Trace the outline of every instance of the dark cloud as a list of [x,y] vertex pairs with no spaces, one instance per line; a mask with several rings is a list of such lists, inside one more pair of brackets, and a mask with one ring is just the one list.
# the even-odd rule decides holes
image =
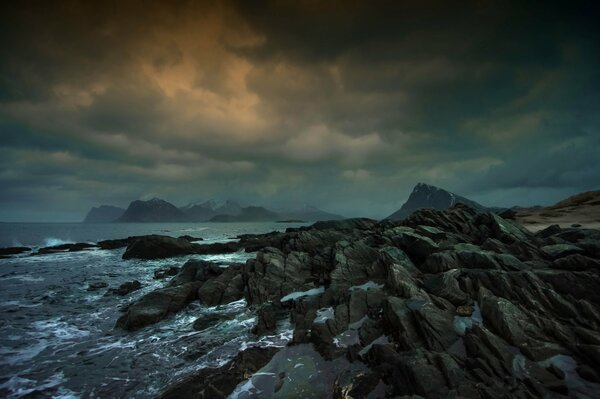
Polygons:
[[442,1],[376,2],[259,1],[157,2],[35,2],[3,3],[0,31],[0,133],[2,138],[0,184],[0,219],[79,217],[88,207],[102,203],[122,205],[135,198],[157,195],[177,203],[214,197],[236,197],[250,203],[276,205],[307,202],[350,215],[384,216],[399,206],[417,180],[440,185],[492,205],[550,203],[575,192],[590,189],[600,180],[600,167],[597,160],[600,98],[600,36],[593,2],[531,2],[479,1],[455,3]]

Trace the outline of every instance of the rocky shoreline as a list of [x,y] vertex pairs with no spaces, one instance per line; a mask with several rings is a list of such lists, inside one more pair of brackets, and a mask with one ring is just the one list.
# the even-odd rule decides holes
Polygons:
[[[488,398],[571,397],[598,397],[600,386],[600,230],[551,227],[534,234],[515,223],[488,212],[480,213],[460,203],[446,211],[423,209],[401,222],[356,219],[317,223],[309,227],[290,228],[284,233],[240,236],[237,242],[201,244],[191,237],[146,236],[100,242],[93,246],[105,249],[127,247],[122,258],[154,259],[180,255],[229,253],[242,250],[258,254],[244,264],[219,264],[191,259],[178,270],[165,271],[156,278],[170,278],[163,288],[150,292],[126,308],[115,327],[132,331],[156,323],[198,300],[210,307],[242,300],[257,313],[253,334],[274,334],[282,320],[291,322],[294,334],[286,349],[248,347],[221,368],[205,368],[164,390],[162,397],[226,398],[234,392],[239,397],[299,397],[370,398],[403,396]],[[200,329],[220,320],[197,320]],[[284,358],[302,358],[292,367],[285,363]],[[75,250],[86,249],[73,243]]]

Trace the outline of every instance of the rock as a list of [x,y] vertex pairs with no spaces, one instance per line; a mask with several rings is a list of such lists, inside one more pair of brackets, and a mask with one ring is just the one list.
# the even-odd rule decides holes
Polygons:
[[310,257],[306,253],[293,251],[286,255],[276,248],[267,248],[258,253],[256,259],[248,262],[243,268],[246,300],[251,304],[257,304],[280,299],[289,293],[306,291],[315,287],[310,261]]
[[538,231],[535,235],[540,238],[547,238],[557,234],[561,232],[562,231],[561,227],[557,224],[553,224],[542,230]]
[[178,274],[180,270],[180,268],[175,266],[170,267],[165,269],[161,269],[154,271],[154,279],[165,279],[165,278],[174,276]]
[[197,298],[198,283],[187,283],[177,286],[158,289],[145,295],[129,307],[124,315],[117,320],[116,327],[131,331],[153,324],[182,309]]
[[263,335],[267,333],[275,331],[277,326],[277,308],[272,304],[267,304],[260,307],[257,312],[257,321],[256,325],[252,329],[252,333],[256,335]]
[[55,246],[45,247],[41,248],[35,253],[32,255],[38,255],[49,254],[59,252],[78,252],[84,250],[99,247],[95,244],[85,243],[75,243],[73,244],[63,244]]
[[194,321],[193,325],[193,329],[198,331],[202,331],[207,329],[213,326],[222,321],[226,320],[230,320],[233,318],[227,315],[221,314],[205,314],[200,316]]
[[[379,397],[384,397],[382,396],[377,396],[385,393],[383,392],[375,392],[381,382],[380,377],[377,373],[370,371],[354,372],[350,370],[346,370],[339,374],[335,381],[332,396],[333,399],[349,399],[356,398]],[[383,383],[380,388],[384,388]]]
[[97,282],[95,282],[89,283],[87,290],[88,291],[95,291],[104,288],[105,288],[109,285],[105,282],[101,281]]
[[495,297],[486,289],[482,287],[479,294],[479,302],[483,319],[486,324],[491,326],[496,333],[513,345],[517,346],[521,345],[525,342],[527,337],[525,333],[524,328],[530,324],[529,318],[515,305],[511,302],[503,298]]
[[438,251],[439,247],[434,241],[427,237],[422,236],[416,233],[412,229],[404,227],[399,227],[385,232],[388,237],[389,235],[394,244],[408,254],[413,261],[419,262],[423,260],[433,253]]
[[591,382],[600,383],[600,375],[597,370],[592,369],[590,366],[586,365],[581,365],[583,366],[578,366],[576,370],[579,375],[586,380]]
[[550,267],[554,269],[564,270],[569,271],[583,271],[591,269],[600,269],[600,261],[579,254],[575,254],[559,258],[553,261]]
[[242,248],[241,244],[237,242],[227,242],[223,243],[201,244],[194,244],[194,253],[205,255],[231,253],[236,252]]
[[191,235],[182,235],[184,236],[179,236],[178,239],[183,239],[190,242],[197,241],[202,241],[203,239],[204,238],[189,236]]
[[231,361],[219,368],[206,368],[199,370],[196,374],[174,384],[158,397],[162,399],[196,398],[207,399],[212,399],[227,398],[233,391],[238,384],[249,377],[269,362],[278,349],[274,348],[266,348],[252,347],[241,352]]
[[126,282],[122,284],[117,288],[110,289],[108,290],[106,295],[114,295],[123,296],[127,295],[132,292],[133,292],[142,288],[142,284],[139,281],[135,280],[130,282]]
[[123,259],[131,259],[135,258],[142,259],[155,259],[172,257],[196,253],[194,246],[188,241],[184,239],[180,239],[167,236],[153,235],[136,239],[128,245],[126,250],[123,255]]
[[470,301],[470,296],[460,288],[458,279],[460,278],[461,273],[459,269],[454,269],[431,276],[424,281],[424,285],[428,292],[447,300],[456,306],[464,305]]
[[474,310],[473,306],[458,306],[456,309],[456,315],[463,317],[469,317],[473,314]]
[[243,296],[244,288],[244,284],[240,266],[231,266],[226,269],[218,276],[207,280],[202,284],[198,290],[198,297],[205,305],[212,306],[228,303],[241,299]]
[[169,281],[168,286],[172,287],[193,282],[203,283],[211,279],[219,276],[223,273],[225,269],[214,263],[206,261],[192,259],[187,261],[175,276]]
[[132,236],[122,239],[116,239],[99,241],[97,244],[101,249],[108,250],[117,249],[126,247],[136,240],[146,236]]
[[438,273],[458,268],[479,269],[521,270],[529,268],[525,264],[513,256],[508,254],[497,254],[493,252],[482,250],[472,245],[467,248],[461,247],[455,250],[448,250],[431,254],[422,265],[419,266],[422,271],[426,273]]
[[23,253],[31,251],[31,249],[32,248],[20,246],[22,247],[10,247],[0,248],[0,256],[14,255]]
[[575,254],[580,254],[584,252],[584,250],[574,245],[568,244],[555,244],[553,245],[549,245],[541,247],[542,252],[547,255],[551,259],[556,259]]

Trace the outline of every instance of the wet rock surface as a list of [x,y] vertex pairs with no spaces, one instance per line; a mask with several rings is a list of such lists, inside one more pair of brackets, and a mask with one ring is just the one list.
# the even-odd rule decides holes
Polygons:
[[155,259],[164,258],[195,253],[194,246],[186,238],[175,238],[167,236],[151,235],[133,240],[127,247],[126,251],[123,255],[123,259],[130,259],[134,258],[143,259]]
[[231,361],[222,367],[204,369],[195,375],[187,378],[171,387],[158,397],[162,399],[196,398],[207,399],[227,398],[234,390],[239,383],[257,371],[266,364],[277,351],[277,348],[258,348],[254,347],[241,352]]
[[[290,346],[309,345],[317,351],[296,367],[305,367],[308,360],[320,366],[319,384],[308,381],[310,373],[301,373],[278,357],[269,363],[269,382],[262,382],[272,397],[301,392],[304,397],[466,397],[470,398],[597,397],[600,362],[600,231],[551,227],[534,235],[512,221],[459,204],[443,212],[424,208],[401,222],[360,220],[344,223],[323,223],[273,234],[242,237],[226,249],[243,248],[259,251],[247,264],[224,267],[208,262],[189,260],[164,288],[148,294],[132,305],[116,325],[131,330],[163,319],[196,299],[212,307],[242,298],[256,311],[255,335],[275,332],[281,320],[289,320],[294,330]],[[227,397],[239,383],[255,374],[276,352],[261,352],[261,362],[235,360],[223,369],[205,369],[164,393],[163,397]],[[256,397],[257,391],[249,385],[240,397]],[[219,320],[198,321],[200,327]],[[300,390],[290,389],[290,377]],[[223,375],[230,375],[226,384]]]

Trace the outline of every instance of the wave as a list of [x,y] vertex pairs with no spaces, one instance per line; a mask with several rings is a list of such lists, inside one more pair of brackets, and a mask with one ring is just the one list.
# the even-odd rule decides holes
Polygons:
[[48,237],[43,240],[41,246],[44,247],[58,246],[59,245],[74,243],[73,241],[69,239],[65,240],[59,239],[61,238]]

